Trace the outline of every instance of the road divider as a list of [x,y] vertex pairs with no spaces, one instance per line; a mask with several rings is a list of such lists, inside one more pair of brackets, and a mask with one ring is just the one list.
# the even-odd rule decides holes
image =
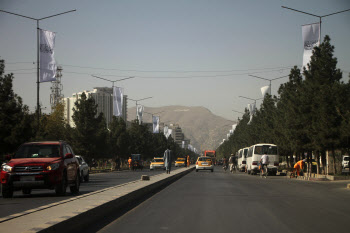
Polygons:
[[82,195],[77,196],[66,200],[13,215],[0,219],[0,229],[5,232],[68,232],[77,232],[89,225],[116,213],[118,210],[123,209],[131,203],[136,203],[155,192],[165,187],[185,175],[194,170],[194,166],[187,168],[182,168],[172,171],[170,175],[165,173],[152,176],[147,182],[140,180],[134,181]]

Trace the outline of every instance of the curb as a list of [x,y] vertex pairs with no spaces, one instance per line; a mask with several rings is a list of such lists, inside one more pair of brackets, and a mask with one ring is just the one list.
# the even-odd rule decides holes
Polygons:
[[[36,229],[37,232],[43,232],[47,233],[56,232],[78,232],[90,225],[96,223],[110,215],[114,215],[121,209],[125,209],[131,203],[136,202],[146,196],[151,194],[156,191],[165,187],[191,172],[195,169],[195,166],[182,172],[166,178],[155,183],[151,184],[122,196],[119,197],[113,200],[98,206],[85,212],[79,213],[78,215],[71,217],[59,222],[52,222],[52,226],[45,226],[45,228],[40,229]],[[141,182],[147,182],[146,180]]]

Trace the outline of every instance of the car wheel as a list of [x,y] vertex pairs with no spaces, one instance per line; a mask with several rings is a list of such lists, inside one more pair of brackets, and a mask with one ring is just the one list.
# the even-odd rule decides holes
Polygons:
[[62,196],[64,196],[66,194],[67,182],[66,178],[66,174],[64,172],[64,176],[63,174],[62,179],[60,183],[56,185],[55,190],[56,194]]
[[80,179],[81,179],[79,174],[81,173],[77,173],[76,179],[75,180],[75,184],[72,186],[70,186],[70,190],[72,194],[77,194],[79,193],[80,183]]
[[3,184],[1,186],[2,190],[2,194],[3,198],[11,198],[13,195],[13,187],[11,185],[7,185]]
[[31,193],[32,189],[28,188],[24,188],[23,190],[22,188],[22,193],[26,195],[32,194]]
[[89,171],[88,174],[84,177],[84,181],[87,182],[89,182]]

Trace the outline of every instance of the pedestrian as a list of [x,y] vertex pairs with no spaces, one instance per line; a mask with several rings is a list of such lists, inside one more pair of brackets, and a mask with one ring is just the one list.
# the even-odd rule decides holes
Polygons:
[[260,172],[263,172],[260,174],[265,175],[265,179],[267,174],[264,174],[264,169],[266,166],[266,169],[269,163],[269,157],[266,152],[265,152],[263,156],[261,157],[260,162],[261,168]]
[[187,155],[187,167],[191,166],[190,165],[190,157],[191,156]]
[[166,151],[165,149],[164,156],[164,163],[166,170],[167,174],[170,174],[171,169],[172,157],[172,150],[171,152],[169,145]]
[[301,160],[297,162],[294,166],[293,174],[296,170],[298,176],[300,176],[300,170],[303,170],[305,165],[306,159],[302,160]]
[[133,169],[132,168],[132,160],[130,156],[128,160],[129,170]]
[[233,172],[236,168],[236,160],[233,154],[232,153],[229,159],[229,164],[230,172],[233,173]]
[[184,167],[185,167],[189,166],[187,164],[187,158],[186,160],[187,156],[185,156]]
[[115,162],[116,166],[116,170],[119,171],[120,169],[120,159],[117,155]]

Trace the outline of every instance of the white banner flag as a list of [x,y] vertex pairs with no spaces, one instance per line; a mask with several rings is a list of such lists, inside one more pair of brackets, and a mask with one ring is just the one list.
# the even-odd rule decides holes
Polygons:
[[270,93],[270,86],[263,86],[265,87],[261,87],[261,92],[263,97],[266,97],[264,96],[268,93]]
[[238,124],[234,124],[233,126],[232,124],[232,130],[234,131],[237,125]]
[[304,66],[307,70],[307,64],[311,61],[312,51],[315,46],[319,46],[320,42],[320,24],[318,23],[313,23],[315,24],[303,25],[302,28],[302,34],[304,51],[303,58],[303,68]]
[[185,146],[185,141],[182,141],[182,147],[184,150]]
[[253,116],[255,113],[255,103],[253,104],[248,104],[248,108],[250,113],[250,119],[248,123],[248,125],[251,123]]
[[168,130],[168,126],[164,126],[163,130],[164,132],[164,136],[166,136],[167,138]]
[[172,129],[168,129],[166,137],[168,140],[169,136],[173,135],[172,134]]
[[229,130],[229,134],[232,135],[233,134],[233,130],[231,130],[233,129]]
[[153,122],[153,133],[159,133],[159,117],[157,116],[153,116],[153,120],[152,118]]
[[54,57],[55,36],[55,32],[45,31],[47,30],[38,29],[39,31],[39,45],[40,43],[39,52],[40,65],[39,80],[41,82],[47,82],[56,81],[56,69],[57,71],[56,63]]
[[123,98],[123,92],[122,88],[118,87],[113,87],[113,115],[116,116],[122,116]]
[[141,125],[143,113],[144,107],[141,105],[137,105],[137,119],[139,120],[139,124]]

